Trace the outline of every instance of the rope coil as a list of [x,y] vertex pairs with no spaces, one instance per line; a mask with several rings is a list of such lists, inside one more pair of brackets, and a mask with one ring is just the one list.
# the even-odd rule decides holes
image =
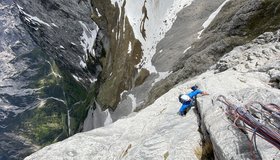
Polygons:
[[[271,104],[265,105],[259,102],[251,102],[244,106],[246,107],[237,106],[228,100],[225,96],[221,95],[217,97],[217,101],[219,101],[226,105],[226,114],[234,119],[233,121],[236,126],[236,123],[237,119],[238,120],[242,121],[248,126],[250,127],[245,130],[252,132],[253,134],[251,138],[252,143],[254,144],[256,150],[256,135],[260,137],[273,145],[280,150],[280,137],[279,128],[269,121],[270,117],[280,117],[280,107],[275,104]],[[252,109],[255,113],[259,113],[261,116],[259,117],[254,114],[250,113],[250,109]],[[259,109],[253,106],[255,104],[258,104],[263,108]],[[265,122],[269,122],[269,125],[265,125],[264,121]]]

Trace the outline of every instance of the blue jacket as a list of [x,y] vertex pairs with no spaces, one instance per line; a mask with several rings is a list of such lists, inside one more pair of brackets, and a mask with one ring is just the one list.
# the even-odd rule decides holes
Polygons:
[[[181,115],[183,115],[185,110],[192,105],[192,101],[187,101],[183,103],[179,111]],[[193,99],[194,97],[201,93],[202,93],[202,91],[198,89],[196,90],[195,90],[187,94],[193,101]]]
[[189,93],[187,95],[192,99],[199,94],[203,92],[202,91],[198,89],[196,89],[196,90]]

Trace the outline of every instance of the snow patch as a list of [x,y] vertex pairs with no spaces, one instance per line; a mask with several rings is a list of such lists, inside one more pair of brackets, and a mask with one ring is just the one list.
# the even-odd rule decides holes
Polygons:
[[125,90],[120,94],[121,101],[122,99],[123,94],[127,93],[129,91]]
[[[157,72],[151,61],[152,58],[156,52],[156,46],[159,41],[164,37],[166,32],[170,29],[173,23],[176,19],[176,15],[179,11],[185,7],[189,6],[193,0],[180,0],[174,1],[176,0],[164,1],[147,1],[145,4],[145,0],[138,0],[136,1],[127,1],[125,7],[126,15],[129,21],[133,28],[134,33],[136,38],[141,42],[144,55],[143,56],[141,61],[137,67],[140,69],[145,68],[152,73]],[[144,26],[146,38],[142,35],[141,29],[141,24],[143,17],[142,9],[144,5],[147,10],[147,16],[149,18],[145,21]],[[117,0],[111,0],[112,4],[118,3],[120,7],[123,3],[123,1]]]
[[82,60],[80,62],[80,66],[85,69],[87,67],[86,63]]
[[91,78],[93,79],[89,79],[91,83],[93,83],[97,81],[97,78]]
[[135,109],[137,105],[136,102],[136,98],[133,94],[129,94],[128,97],[130,97],[130,98],[132,102],[132,111],[131,109],[132,113]]
[[129,42],[128,49],[128,54],[130,54],[132,50],[131,42]]
[[225,1],[219,6],[217,10],[213,12],[203,24],[202,27],[203,25],[203,29],[202,30],[198,32],[198,37],[196,38],[200,39],[202,37],[200,37],[202,33],[210,24],[216,16],[220,11],[225,4],[229,1],[231,0],[227,0]]
[[[83,31],[81,38],[80,36],[81,40],[81,45],[83,48],[86,55],[85,54],[85,59],[83,60],[87,61],[88,54],[91,54],[94,58],[95,56],[94,45],[97,35],[99,29],[97,25],[95,24],[94,23],[95,29],[91,30],[93,29],[88,28],[86,24],[81,21],[78,22],[82,25]],[[85,65],[81,65],[81,63],[80,62],[80,65],[83,66]]]
[[59,28],[55,23],[51,23],[52,26]]
[[125,21],[126,19],[124,17],[123,24],[123,32],[125,35],[125,27],[126,29],[125,25]]
[[111,117],[111,115],[108,109],[107,108],[104,112],[108,115],[107,116],[104,122],[104,126],[106,126],[112,123],[113,121]]
[[96,8],[97,16],[100,17],[102,16],[99,11],[98,8]]
[[73,74],[72,75],[73,77],[76,81],[80,81],[80,78]]
[[50,25],[42,20],[35,16],[32,16],[28,14],[24,11],[22,7],[17,4],[17,6],[19,10],[20,13],[24,15],[25,15],[24,19],[29,22],[35,21],[41,24],[45,25],[49,27],[52,27]]
[[105,126],[111,124],[113,121],[111,117],[111,115],[108,109],[107,109],[104,111],[103,111],[98,103],[94,103],[96,104],[96,108],[94,110],[93,107],[91,107],[88,112],[88,114],[84,122],[83,129],[83,131],[89,131],[89,130]]
[[22,7],[16,3],[17,7],[19,10],[20,11],[24,10],[23,9],[23,7]]

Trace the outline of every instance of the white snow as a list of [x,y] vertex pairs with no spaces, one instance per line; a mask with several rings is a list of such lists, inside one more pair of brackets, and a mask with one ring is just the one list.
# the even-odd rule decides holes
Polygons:
[[104,112],[108,115],[107,116],[104,122],[104,126],[106,126],[112,123],[113,121],[111,117],[110,113],[108,109],[107,108]]
[[[90,54],[94,57],[95,57],[95,52],[93,47],[96,39],[97,34],[99,29],[97,25],[95,24],[94,23],[95,29],[92,30],[87,27],[86,24],[81,21],[78,22],[81,24],[81,25],[83,29],[83,33],[81,37],[80,36],[81,40],[81,44],[83,48],[86,55],[85,54],[84,61],[88,60],[87,59],[89,53]],[[82,64],[81,66],[83,66]]]
[[136,98],[133,94],[129,94],[128,97],[130,97],[130,98],[132,102],[132,107],[131,111],[133,112],[135,109],[137,105],[136,102]]
[[77,45],[73,42],[70,43],[75,46]]
[[45,25],[49,27],[51,26],[47,23],[41,20],[37,17],[26,14],[26,16],[29,16],[24,18],[27,18],[25,19],[32,21],[33,20]]
[[125,33],[125,21],[126,19],[124,17],[123,22],[123,27],[124,25],[123,30],[124,35]]
[[80,62],[80,66],[83,68],[86,68],[86,63],[85,62],[81,60]]
[[52,26],[59,28],[55,23],[51,23]]
[[80,81],[79,77],[75,76],[77,75],[72,74],[73,78],[77,81]]
[[[17,7],[20,11],[23,10],[23,7],[22,7],[16,3],[15,3]],[[1,3],[1,5],[2,5],[2,4]]]
[[94,110],[92,106],[89,110],[88,113],[88,114],[84,122],[83,127],[83,131],[88,131],[92,129],[102,127],[111,124],[113,121],[111,117],[110,113],[108,109],[104,111],[103,111],[98,103],[95,103],[96,107]]
[[120,94],[120,98],[122,99],[123,94],[127,93],[129,91],[125,90],[121,93]]
[[128,54],[130,54],[132,50],[131,42],[129,42],[128,50]]
[[[128,18],[129,21],[133,28],[134,33],[136,38],[141,42],[144,55],[141,61],[137,67],[140,69],[141,67],[148,69],[152,73],[157,72],[155,68],[152,64],[151,60],[156,51],[156,46],[159,41],[164,37],[166,32],[170,29],[173,23],[176,19],[176,15],[179,11],[185,7],[189,6],[193,0],[178,0],[158,1],[160,0],[154,1],[147,1],[146,5],[143,0],[138,0],[136,1],[126,1],[125,10],[125,14]],[[148,18],[145,22],[145,26],[144,27],[146,31],[146,39],[142,36],[140,28],[141,22],[143,18],[142,8],[145,5],[147,9]],[[116,2],[120,8],[123,4],[124,0],[111,0],[111,2],[114,6]]]
[[97,78],[91,78],[93,79],[89,79],[91,83],[93,83],[97,81]]
[[35,21],[44,25],[45,25],[49,27],[52,27],[50,25],[42,20],[35,16],[32,16],[28,14],[24,11],[22,7],[17,4],[17,6],[19,10],[19,12],[25,15],[25,20],[29,22]]
[[198,37],[196,38],[200,39],[202,37],[200,37],[202,33],[210,24],[216,16],[220,11],[225,4],[229,1],[231,0],[225,0],[218,8],[217,10],[213,12],[203,24],[202,27],[203,25],[203,29],[202,30],[198,32]]
[[84,62],[82,58],[79,59],[81,59],[80,62],[80,66],[85,69],[87,66],[85,62]]
[[101,17],[102,16],[99,11],[97,7],[96,10],[98,17]]

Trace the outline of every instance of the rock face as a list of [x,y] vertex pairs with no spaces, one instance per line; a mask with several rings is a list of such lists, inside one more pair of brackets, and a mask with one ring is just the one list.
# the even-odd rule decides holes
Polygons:
[[[144,101],[148,104],[152,103],[154,99],[167,91],[171,87],[184,80],[202,73],[217,62],[222,55],[232,50],[234,46],[238,46],[250,41],[258,36],[258,34],[254,34],[252,30],[248,29],[255,16],[256,16],[260,13],[256,12],[261,8],[264,7],[261,1],[248,1],[241,0],[237,1],[229,1],[224,5],[210,24],[205,29],[201,28],[197,33],[197,39],[193,40],[190,45],[186,46],[183,48],[178,45],[178,51],[183,54],[179,60],[173,65],[172,72],[166,79],[162,81],[157,84],[155,84]],[[158,44],[165,44],[164,39]],[[172,31],[172,32],[176,34],[176,31]],[[195,34],[191,35],[195,37]],[[190,38],[186,38],[187,41]],[[202,33],[200,36],[200,32]]]
[[25,29],[18,15],[18,9],[12,0],[4,0],[0,2],[0,27],[1,31],[0,34],[1,39],[0,44],[0,119],[0,135],[1,139],[0,148],[0,159],[22,159],[39,148],[21,137],[15,135],[16,126],[23,120],[19,115],[37,106],[40,90],[36,85],[35,87],[34,82],[40,80],[50,72],[50,65],[46,60],[41,49],[33,40]]
[[138,76],[138,70],[135,66],[140,62],[142,55],[141,47],[141,43],[135,37],[132,28],[125,11],[126,3],[122,4],[112,4],[110,0],[106,0],[104,1],[100,1],[92,2],[93,7],[93,11],[92,18],[98,25],[101,29],[107,39],[108,43],[110,46],[106,48],[106,44],[102,46],[105,48],[106,54],[100,61],[101,61],[103,68],[98,83],[99,87],[98,88],[97,102],[102,106],[102,109],[106,109],[109,108],[113,110],[115,109],[120,100],[120,94],[125,90],[129,90],[135,86],[135,82]]
[[[130,113],[131,111],[135,110],[139,110],[144,107],[150,102],[154,100],[159,95],[164,93],[168,90],[168,86],[165,86],[166,83],[170,84],[169,88],[174,85],[180,81],[173,80],[170,76],[166,81],[164,79],[170,75],[175,75],[171,73],[173,69],[173,65],[177,65],[179,60],[187,54],[187,50],[193,42],[197,41],[198,32],[202,29],[202,25],[207,19],[224,1],[216,0],[210,2],[201,0],[195,0],[190,3],[186,3],[182,10],[176,15],[175,19],[168,19],[170,12],[165,13],[167,17],[162,17],[163,27],[162,27],[160,22],[156,23],[155,26],[159,26],[158,28],[161,32],[157,36],[156,31],[152,36],[148,35],[151,41],[156,43],[150,48],[148,53],[153,54],[151,61],[157,72],[152,72],[146,77],[144,82],[140,85],[123,92],[121,99],[116,109],[112,114],[112,119],[115,120]],[[173,22],[173,25],[167,33],[160,30],[171,22]],[[150,4],[150,9],[154,7],[154,8],[158,9],[160,5],[156,3],[154,4]],[[177,2],[173,2],[174,7],[171,7],[168,11],[173,9],[176,5]],[[149,41],[143,44],[149,46],[150,46]],[[187,75],[187,71],[186,73],[180,75],[182,76]],[[154,18],[153,15],[149,15],[152,11],[147,14]],[[153,40],[156,36],[157,41]],[[164,33],[164,38],[160,39],[161,38]],[[162,80],[163,80],[161,83],[157,83]],[[145,60],[149,62],[149,59]],[[147,30],[151,28],[148,27]]]
[[103,35],[98,33],[98,26],[90,19],[91,11],[91,6],[89,1],[54,1],[50,0],[46,1],[21,1],[5,0],[0,2],[0,15],[1,13],[0,26],[1,30],[0,55],[1,76],[0,85],[0,134],[1,138],[0,149],[0,159],[22,159],[39,148],[37,145],[44,145],[61,140],[73,134],[79,130],[80,123],[83,122],[87,114],[87,108],[91,102],[92,96],[87,96],[89,89],[85,89],[95,80],[96,76],[100,71],[100,67],[96,57],[100,56],[101,52],[98,48]]
[[[223,160],[234,159],[262,159],[267,160],[280,158],[278,149],[257,136],[257,153],[251,150],[250,141],[250,134],[245,134],[231,124],[233,123],[224,115],[221,102],[216,101],[217,95],[223,95],[236,104],[241,106],[251,101],[256,100],[265,103],[271,103],[280,104],[280,90],[270,86],[270,77],[269,72],[261,72],[259,71],[278,62],[280,57],[277,47],[279,44],[279,32],[273,33],[266,33],[257,38],[251,43],[237,47],[220,59],[220,61],[206,72],[186,82],[176,86],[159,98],[151,105],[142,110],[105,127],[96,129],[88,132],[77,134],[70,138],[61,142],[48,146],[26,158],[26,160],[45,159],[73,159],[77,158],[86,159],[176,159],[197,159],[201,158],[199,152],[201,142],[208,137],[211,141],[215,158]],[[210,95],[197,98],[198,102],[198,119],[194,108],[190,109],[185,117],[181,117],[176,114],[181,104],[177,100],[178,95],[196,83],[202,90],[207,91]],[[220,72],[221,63],[228,68]],[[259,43],[265,36],[268,42]],[[242,61],[246,57],[251,57],[251,60]],[[201,124],[200,128],[202,136],[200,134],[198,124]],[[267,35],[271,35],[270,39]]]
[[44,0],[32,1],[27,0],[23,1],[15,1],[19,9],[21,19],[26,25],[29,32],[37,44],[39,44],[46,52],[49,56],[56,60],[60,68],[68,70],[87,86],[94,80],[94,72],[98,72],[98,69],[90,69],[90,63],[95,60],[99,53],[95,53],[94,47],[99,28],[90,18],[91,12],[91,6],[89,1],[71,1],[65,0],[55,1],[51,0],[43,1]]
[[202,120],[211,139],[215,153],[215,156],[219,159],[255,159],[276,159],[280,158],[279,152],[277,148],[258,137],[257,142],[258,153],[255,153],[251,148],[249,139],[251,138],[250,136],[245,134],[235,127],[224,116],[220,108],[222,104],[215,101],[215,97],[222,94],[229,98],[234,103],[239,106],[243,106],[252,101],[258,101],[265,104],[272,103],[280,105],[279,89],[275,89],[270,86],[270,82],[272,78],[269,70],[273,69],[262,69],[268,66],[275,66],[275,70],[277,70],[276,64],[279,62],[280,56],[278,47],[279,43],[279,31],[274,33],[270,32],[260,36],[251,43],[244,46],[237,47],[220,59],[218,63],[213,68],[217,70],[212,76],[204,75],[206,81],[204,82],[203,86],[208,90],[216,91],[211,96],[200,101],[200,112]]

